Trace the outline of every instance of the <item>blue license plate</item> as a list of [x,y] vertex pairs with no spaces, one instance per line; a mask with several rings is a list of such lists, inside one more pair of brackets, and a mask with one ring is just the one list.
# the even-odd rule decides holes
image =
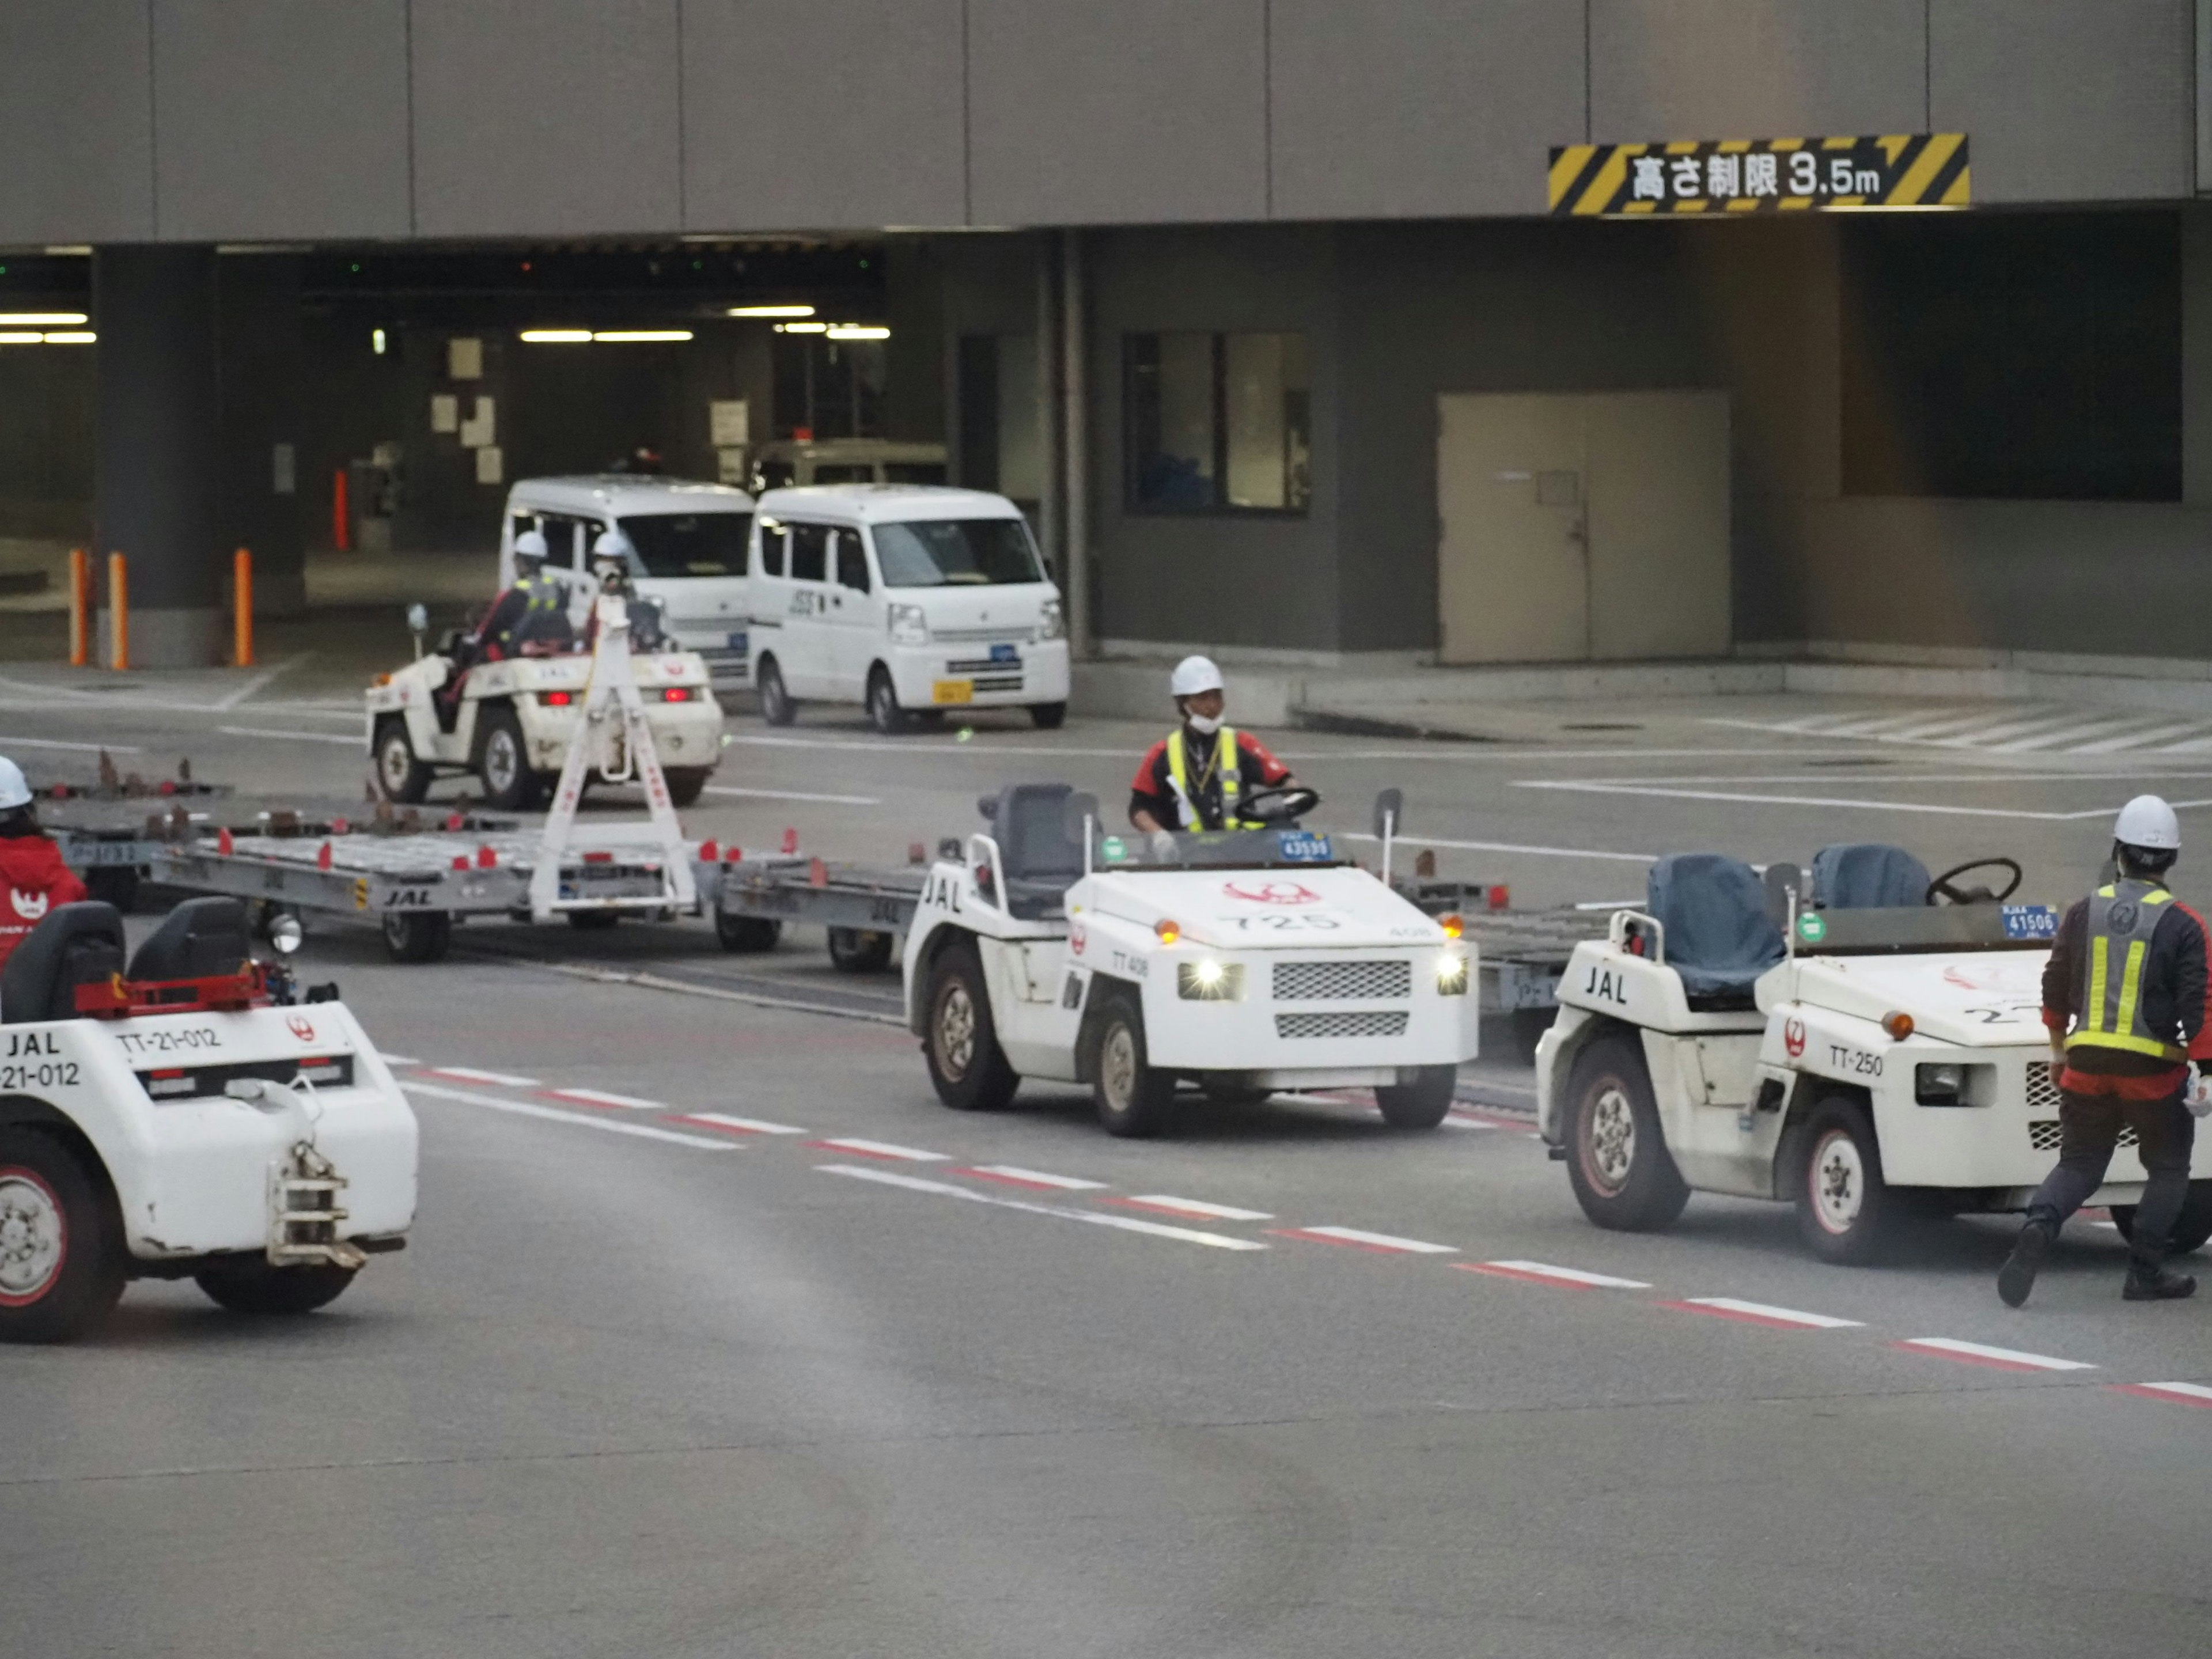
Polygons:
[[1292,862],[1328,862],[1333,860],[1333,849],[1329,836],[1301,831],[1278,831],[1278,854],[1283,860]]
[[1018,648],[1014,644],[1001,643],[991,645],[989,659],[993,663],[1009,663],[1019,661]]
[[2002,907],[2002,925],[2008,939],[2021,940],[2055,940],[2061,918],[2058,911],[2052,907],[2037,904],[2021,905],[2008,904]]
[[732,653],[744,653],[749,650],[749,635],[744,630],[727,634],[727,647]]

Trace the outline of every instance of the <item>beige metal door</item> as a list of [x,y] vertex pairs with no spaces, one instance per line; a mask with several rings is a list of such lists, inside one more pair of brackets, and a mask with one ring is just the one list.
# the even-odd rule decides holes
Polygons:
[[1583,501],[1584,422],[1579,398],[1510,395],[1449,395],[1439,398],[1438,459],[1441,660],[1456,664],[1582,659],[1589,652],[1588,571]]
[[1729,483],[1729,428],[1728,395],[1717,392],[1609,393],[1585,398],[1590,578],[1590,654],[1600,660],[1716,656],[1726,653],[1732,635]]

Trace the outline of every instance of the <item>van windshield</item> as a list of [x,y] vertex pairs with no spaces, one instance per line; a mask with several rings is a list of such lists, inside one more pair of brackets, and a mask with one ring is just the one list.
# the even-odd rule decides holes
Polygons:
[[996,585],[1038,582],[1044,580],[1025,523],[1018,518],[912,521],[875,525],[872,527],[878,561],[887,588],[908,588],[952,585]]
[[654,577],[710,577],[743,574],[746,569],[751,514],[740,512],[709,513],[624,517],[619,522],[644,568],[641,574]]

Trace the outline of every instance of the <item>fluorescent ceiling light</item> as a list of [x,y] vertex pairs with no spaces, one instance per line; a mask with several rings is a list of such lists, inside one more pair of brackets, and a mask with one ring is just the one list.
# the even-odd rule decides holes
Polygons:
[[47,245],[41,249],[44,254],[50,257],[89,257],[93,252],[92,245]]
[[884,340],[890,338],[891,331],[887,326],[850,325],[832,325],[826,329],[828,337],[833,340]]
[[45,343],[60,345],[94,343],[98,336],[89,330],[62,332],[47,332],[43,336]]
[[819,334],[828,332],[830,326],[827,323],[817,322],[795,322],[775,325],[775,331],[791,334]]
[[43,337],[37,331],[9,331],[0,332],[0,345],[40,343]]
[[727,308],[726,315],[733,318],[806,318],[815,316],[816,307],[806,304],[743,306]]
[[593,337],[590,330],[552,329],[522,330],[519,337],[525,343],[589,343]]
[[639,343],[688,342],[694,338],[693,331],[687,330],[638,330],[635,331],[610,331],[595,332],[589,337],[600,343]]
[[72,327],[85,325],[89,319],[84,313],[0,313],[0,328],[19,328],[29,326],[49,327]]

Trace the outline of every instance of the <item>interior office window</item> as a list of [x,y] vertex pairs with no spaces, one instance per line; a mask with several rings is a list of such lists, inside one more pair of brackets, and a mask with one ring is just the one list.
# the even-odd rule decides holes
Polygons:
[[1285,333],[1176,331],[1127,336],[1125,344],[1129,504],[1135,510],[1157,512],[1244,510],[1304,513],[1310,494],[1310,382],[1304,336]]
[[826,580],[829,528],[823,525],[794,523],[787,526],[791,579],[819,582]]

